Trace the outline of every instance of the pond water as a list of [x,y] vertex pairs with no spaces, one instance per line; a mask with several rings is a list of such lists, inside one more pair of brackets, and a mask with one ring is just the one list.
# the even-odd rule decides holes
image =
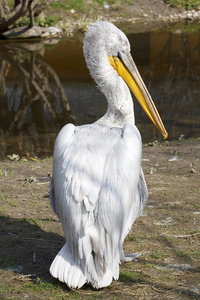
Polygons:
[[[107,104],[104,96],[96,89],[95,84],[91,78],[85,64],[82,52],[82,39],[72,39],[53,40],[34,42],[10,42],[0,41],[0,160],[14,153],[21,156],[44,157],[52,155],[55,139],[57,134],[64,124],[71,122],[77,125],[81,124],[92,123],[105,113]],[[178,139],[182,134],[187,138],[200,137],[200,33],[191,34],[179,33],[173,34],[166,31],[153,32],[128,35],[132,48],[132,55],[144,81],[159,111],[169,135],[168,140]],[[136,123],[141,133],[144,144],[155,140],[163,141],[161,134],[144,113],[138,102],[134,100]]]

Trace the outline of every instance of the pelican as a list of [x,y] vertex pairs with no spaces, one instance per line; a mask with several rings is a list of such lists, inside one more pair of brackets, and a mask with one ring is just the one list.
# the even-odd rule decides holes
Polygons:
[[97,21],[89,26],[83,42],[83,50],[87,66],[97,86],[106,97],[108,105],[105,115],[92,124],[77,126],[70,124],[65,125],[58,134],[55,144],[53,163],[53,173],[49,191],[51,206],[60,219],[64,232],[66,242],[53,261],[50,268],[50,273],[56,278],[65,283],[72,288],[80,288],[87,283],[98,289],[110,285],[113,279],[117,280],[119,276],[119,266],[121,262],[134,260],[139,254],[123,254],[123,242],[133,223],[141,215],[147,199],[147,188],[141,166],[142,148],[141,136],[135,124],[133,102],[129,87],[147,114],[166,139],[167,133],[158,112],[130,54],[130,44],[124,33],[112,24],[106,21]]

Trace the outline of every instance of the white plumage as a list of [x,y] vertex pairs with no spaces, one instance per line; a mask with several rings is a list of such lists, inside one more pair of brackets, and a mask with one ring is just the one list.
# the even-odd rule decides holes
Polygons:
[[[123,252],[123,242],[136,218],[141,214],[147,199],[147,189],[141,166],[142,145],[140,134],[134,123],[135,123],[132,99],[129,89],[117,67],[110,61],[111,57],[122,57],[126,53],[130,53],[130,46],[127,38],[122,32],[109,22],[102,21],[94,23],[90,26],[84,40],[84,53],[87,65],[92,76],[100,89],[105,95],[108,101],[108,108],[106,114],[96,122],[90,125],[76,126],[69,124],[63,127],[56,140],[54,152],[52,181],[50,187],[50,197],[51,205],[61,221],[66,240],[65,244],[54,260],[50,268],[51,274],[70,287],[79,288],[89,282],[93,287],[98,288],[107,286],[115,279],[119,278],[119,265],[121,261],[134,259],[137,255],[125,256]],[[160,118],[156,125],[161,127]]]

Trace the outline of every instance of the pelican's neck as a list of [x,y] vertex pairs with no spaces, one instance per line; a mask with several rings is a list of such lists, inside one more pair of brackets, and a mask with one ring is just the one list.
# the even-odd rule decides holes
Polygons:
[[135,120],[133,106],[133,102],[130,91],[128,87],[124,81],[117,73],[114,69],[109,63],[107,55],[98,59],[98,63],[92,71],[90,70],[92,76],[96,82],[99,88],[105,96],[107,100],[108,104],[107,110],[105,115],[96,122],[97,123],[102,125],[119,127],[123,127],[127,122],[135,124]]

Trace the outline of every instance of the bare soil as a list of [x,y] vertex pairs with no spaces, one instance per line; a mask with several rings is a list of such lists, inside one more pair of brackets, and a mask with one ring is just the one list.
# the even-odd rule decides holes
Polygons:
[[161,145],[154,145],[143,148],[143,168],[149,191],[149,199],[143,214],[135,223],[124,244],[124,248],[126,253],[141,252],[140,258],[133,262],[122,264],[120,268],[120,276],[118,281],[114,281],[109,287],[99,290],[95,290],[88,285],[79,290],[68,289],[66,285],[51,277],[49,271],[49,267],[53,259],[64,243],[63,232],[59,221],[50,207],[48,197],[49,175],[52,171],[52,159],[40,160],[20,160],[16,162],[6,161],[0,163],[0,220],[1,224],[0,231],[1,246],[0,251],[0,299],[117,299],[200,299],[200,163],[200,140],[192,141],[166,142]]
[[[108,287],[96,291],[88,285],[79,290],[70,290],[66,285],[51,277],[49,271],[50,264],[64,243],[63,231],[59,221],[50,207],[48,197],[49,175],[52,171],[52,159],[40,160],[29,159],[25,161],[23,158],[16,162],[6,161],[0,163],[0,261],[0,299],[123,299],[200,299],[200,140],[193,141],[167,142],[161,145],[154,145],[143,148],[143,168],[149,191],[149,199],[143,214],[135,223],[124,244],[124,248],[126,253],[141,252],[140,258],[133,262],[120,265],[120,278]],[[65,26],[65,34],[78,29],[83,28],[83,24],[86,19],[102,18],[126,27],[130,26],[132,31],[139,32],[153,29],[164,24],[167,17],[181,11],[168,6],[161,1],[151,0],[138,0],[132,5],[125,3],[122,7],[115,4],[108,9],[97,6],[87,13],[76,12],[72,13],[61,10],[51,13],[62,17],[61,26]]]
[[176,8],[166,4],[161,0],[146,0],[124,1],[123,5],[118,1],[106,8],[106,0],[103,6],[91,1],[84,1],[85,5],[82,10],[74,10],[68,11],[64,9],[54,10],[45,10],[44,14],[47,15],[59,16],[61,20],[58,24],[59,27],[63,29],[63,34],[69,35],[79,31],[85,31],[88,24],[92,21],[99,19],[107,20],[113,23],[123,29],[123,27],[127,31],[130,27],[132,32],[143,32],[153,30],[162,27],[168,23],[172,21],[171,16],[177,15],[181,13],[181,9]]

